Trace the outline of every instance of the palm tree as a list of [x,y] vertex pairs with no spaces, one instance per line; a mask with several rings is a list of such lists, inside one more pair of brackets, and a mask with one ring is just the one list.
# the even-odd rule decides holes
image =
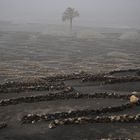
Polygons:
[[70,22],[70,30],[72,31],[73,20],[74,18],[79,16],[80,15],[79,12],[74,9],[75,8],[68,7],[63,14],[62,19],[62,21],[66,21],[69,20]]

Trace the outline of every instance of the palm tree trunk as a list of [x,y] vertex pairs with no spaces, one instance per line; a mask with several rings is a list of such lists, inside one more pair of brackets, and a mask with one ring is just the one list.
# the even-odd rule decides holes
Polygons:
[[72,26],[73,22],[72,21],[72,17],[70,20],[70,31],[72,31]]

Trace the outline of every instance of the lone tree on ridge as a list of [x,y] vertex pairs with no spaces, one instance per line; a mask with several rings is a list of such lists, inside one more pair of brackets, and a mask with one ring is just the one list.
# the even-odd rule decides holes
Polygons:
[[62,19],[62,21],[69,21],[70,23],[70,29],[72,32],[73,20],[73,19],[79,16],[80,16],[79,12],[73,8],[69,7],[68,7],[63,14]]

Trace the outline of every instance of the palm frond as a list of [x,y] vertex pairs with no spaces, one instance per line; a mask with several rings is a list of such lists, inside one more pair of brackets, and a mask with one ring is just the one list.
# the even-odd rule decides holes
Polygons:
[[80,15],[79,12],[74,9],[75,8],[68,7],[63,14],[62,19],[62,21],[64,21],[72,19],[79,16]]

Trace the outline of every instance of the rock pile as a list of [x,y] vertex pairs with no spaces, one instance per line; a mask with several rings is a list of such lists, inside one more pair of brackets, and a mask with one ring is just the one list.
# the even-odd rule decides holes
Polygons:
[[133,104],[139,103],[139,99],[136,95],[132,95],[131,97],[130,95],[130,102]]

